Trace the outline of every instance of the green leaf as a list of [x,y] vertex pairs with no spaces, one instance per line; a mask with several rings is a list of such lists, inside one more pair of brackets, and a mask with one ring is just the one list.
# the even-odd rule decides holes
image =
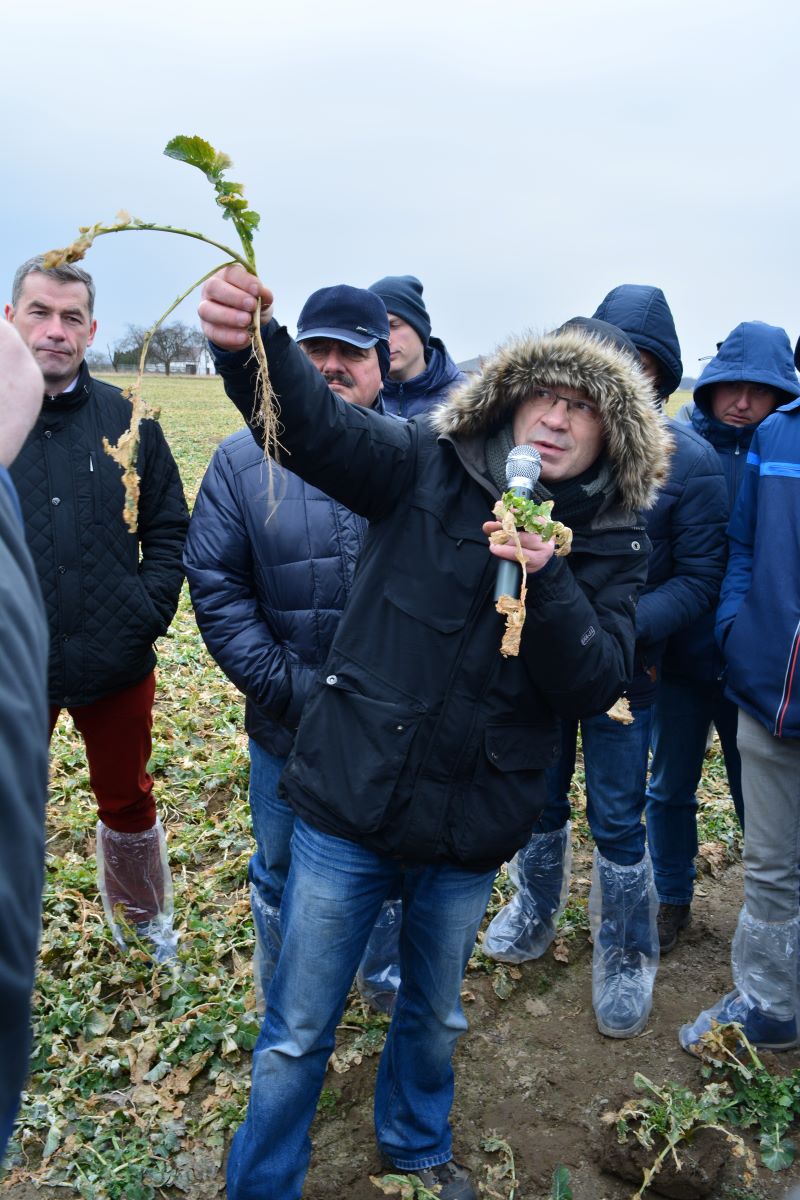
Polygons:
[[762,1162],[767,1168],[775,1172],[788,1168],[794,1160],[796,1153],[794,1143],[789,1139],[782,1139],[780,1133],[764,1134],[760,1140]]
[[218,180],[222,172],[232,165],[230,158],[225,154],[217,151],[206,141],[198,136],[179,135],[173,138],[164,149],[164,155],[193,166],[200,170],[212,181]]
[[553,1173],[551,1195],[552,1200],[573,1200],[573,1194],[569,1184],[569,1171],[564,1165],[558,1165]]

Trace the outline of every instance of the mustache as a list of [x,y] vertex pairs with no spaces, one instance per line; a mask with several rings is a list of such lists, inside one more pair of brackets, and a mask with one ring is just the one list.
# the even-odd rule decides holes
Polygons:
[[342,371],[325,371],[323,374],[325,379],[328,384],[337,383],[345,387],[351,388],[355,387],[355,381],[353,377],[346,372]]

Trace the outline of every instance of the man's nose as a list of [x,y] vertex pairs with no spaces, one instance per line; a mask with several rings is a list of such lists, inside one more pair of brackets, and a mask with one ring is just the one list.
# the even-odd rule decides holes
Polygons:
[[566,428],[569,424],[569,418],[567,401],[558,397],[546,412],[544,418],[549,427],[556,428]]
[[339,350],[336,346],[331,346],[325,355],[321,368],[322,373],[331,372],[329,373],[345,371],[345,363]]
[[742,387],[737,393],[735,401],[737,407],[742,408],[748,407],[750,402],[750,389],[747,387]]
[[48,319],[45,325],[45,334],[48,339],[55,341],[60,341],[64,340],[66,335],[64,326],[61,317],[57,314],[52,314]]

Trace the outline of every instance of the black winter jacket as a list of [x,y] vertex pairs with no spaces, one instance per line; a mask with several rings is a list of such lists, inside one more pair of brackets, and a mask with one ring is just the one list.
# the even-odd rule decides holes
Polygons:
[[[544,771],[560,753],[559,718],[603,711],[619,696],[631,676],[636,592],[645,579],[647,539],[629,501],[650,502],[665,470],[667,434],[651,403],[653,393],[629,356],[578,331],[522,342],[499,354],[477,379],[455,392],[433,422],[421,417],[406,424],[355,407],[335,396],[285,331],[272,322],[265,332],[271,379],[281,405],[282,439],[297,473],[371,521],[352,594],[306,708],[281,786],[299,816],[327,833],[357,841],[375,852],[417,862],[454,862],[478,871],[493,868],[524,844],[545,801]],[[499,494],[485,470],[486,433],[507,423],[534,383],[586,386],[602,406],[609,458],[621,503],[610,504],[575,540],[573,553],[528,578],[527,617],[520,656],[506,659],[498,652],[504,624],[491,601],[497,568],[481,528]],[[245,354],[217,355],[227,392],[248,419],[253,407],[253,382]]]
[[74,390],[55,397],[46,396],[40,417],[11,469],[20,496],[28,541],[42,588],[50,632],[49,703],[65,707],[89,703],[142,681],[156,663],[153,642],[167,631],[177,606],[183,576],[181,554],[189,518],[178,470],[159,424],[150,420],[142,422],[138,467],[141,479],[138,534],[129,533],[123,518],[124,493],[120,467],[103,450],[103,436],[114,444],[130,423],[131,405],[119,389],[92,378],[84,362]]
[[216,450],[197,497],[183,555],[198,627],[210,652],[223,671],[246,696],[246,728],[251,737],[272,755],[286,756],[291,749],[302,709],[327,655],[345,603],[351,593],[356,564],[364,542],[366,522],[290,472],[277,470],[273,486],[281,501],[270,516],[267,470],[262,451],[246,428],[225,439]]

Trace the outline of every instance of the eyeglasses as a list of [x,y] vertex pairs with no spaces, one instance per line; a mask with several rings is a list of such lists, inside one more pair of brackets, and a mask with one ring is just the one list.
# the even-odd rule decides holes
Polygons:
[[528,402],[533,409],[543,413],[552,409],[557,403],[561,402],[565,403],[567,415],[570,421],[574,420],[589,424],[598,422],[600,418],[599,408],[594,401],[584,398],[575,398],[561,395],[552,389],[541,386],[534,386],[528,398]]

